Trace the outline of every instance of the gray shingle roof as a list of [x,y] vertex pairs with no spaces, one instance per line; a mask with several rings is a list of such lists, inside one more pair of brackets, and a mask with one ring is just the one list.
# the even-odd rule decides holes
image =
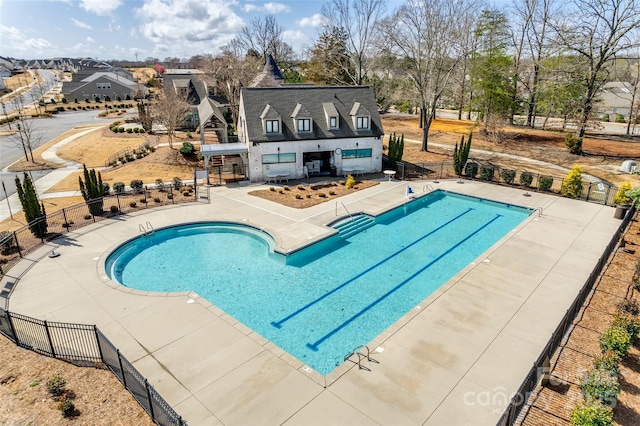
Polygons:
[[[291,140],[335,139],[339,138],[380,136],[384,135],[373,92],[369,86],[332,86],[290,87],[284,86],[277,88],[243,88],[241,94],[245,115],[247,134],[252,142],[282,141]],[[309,113],[313,120],[313,127],[312,132],[297,133],[295,129],[293,115],[297,108],[298,104],[302,105]],[[279,114],[282,125],[280,134],[265,134],[263,128],[261,117],[267,111],[271,117],[273,110]],[[351,114],[352,111],[371,116],[370,130],[355,130]],[[325,112],[326,104],[332,104],[339,118],[339,128],[329,130]]]

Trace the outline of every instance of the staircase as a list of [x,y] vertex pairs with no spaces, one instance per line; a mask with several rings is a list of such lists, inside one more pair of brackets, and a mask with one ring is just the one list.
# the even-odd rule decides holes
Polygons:
[[338,230],[340,238],[348,238],[374,225],[375,223],[375,218],[365,214],[361,214],[351,217],[347,220],[334,225],[334,228]]

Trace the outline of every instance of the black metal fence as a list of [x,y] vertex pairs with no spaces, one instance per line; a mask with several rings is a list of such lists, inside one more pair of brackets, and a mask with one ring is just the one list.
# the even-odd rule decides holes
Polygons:
[[[460,177],[467,179],[473,179],[493,183],[497,183],[529,190],[540,191],[559,195],[566,176],[550,173],[542,174],[521,170],[505,168],[490,164],[483,163],[473,159],[468,161]],[[453,166],[453,162],[448,161],[436,163],[419,163],[397,162],[393,165],[387,161],[382,167],[396,170],[396,177],[401,180],[422,179],[449,179],[458,177]],[[591,182],[583,179],[582,192],[580,199],[588,201],[612,206],[619,188],[603,182]]]
[[544,366],[551,358],[560,345],[566,333],[572,326],[578,314],[581,310],[587,298],[592,291],[611,255],[617,246],[622,235],[635,213],[635,207],[632,207],[626,214],[619,227],[602,254],[579,293],[566,313],[530,370],[522,384],[512,398],[506,410],[497,423],[497,426],[513,425],[520,413],[527,403],[529,397],[536,387],[545,371]]
[[41,354],[61,359],[104,363],[149,415],[156,424],[164,426],[179,426],[187,424],[171,407],[148,382],[142,375],[119,351],[95,325],[75,324],[71,323],[49,322],[10,312],[0,308],[0,332],[19,346],[29,349]]
[[[144,189],[119,193],[94,200],[88,204],[84,203],[62,209],[46,216],[46,220],[40,219],[34,221],[13,232],[8,232],[0,238],[0,276],[4,274],[16,263],[26,255],[49,241],[86,225],[94,223],[110,218],[154,207],[196,201],[194,189],[190,187],[183,187],[179,191],[170,186],[165,188]],[[47,227],[46,232],[34,233],[32,229],[43,226],[45,221]]]

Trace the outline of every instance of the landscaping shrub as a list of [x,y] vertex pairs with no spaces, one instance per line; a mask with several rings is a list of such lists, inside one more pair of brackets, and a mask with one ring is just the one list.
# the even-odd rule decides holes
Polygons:
[[63,377],[59,375],[54,375],[47,383],[47,390],[50,395],[55,398],[59,398],[63,395],[65,391],[66,381]]
[[132,209],[133,208],[137,207],[137,203],[134,201],[133,201],[129,203],[129,205]]
[[186,134],[187,138],[192,139],[192,135],[191,132],[187,131],[189,132],[186,132]]
[[76,408],[73,402],[73,398],[63,396],[58,405],[58,407],[62,413],[63,418],[70,418],[76,416]]
[[630,335],[624,327],[616,326],[610,326],[600,337],[599,341],[602,352],[613,351],[621,358],[624,358],[632,344]]
[[181,149],[180,148],[180,153],[184,155],[188,155],[193,153],[194,151],[194,147],[192,143],[188,142],[184,142]]
[[491,166],[482,166],[480,170],[480,179],[483,180],[487,181],[491,181],[493,180],[494,172],[494,168]]
[[327,194],[323,192],[319,192],[321,193],[318,193],[318,196],[321,198],[326,198],[327,196]]
[[304,185],[299,184],[298,186],[297,184],[297,189],[300,190],[305,190],[305,189]]
[[118,132],[120,133],[124,133],[125,131],[124,127],[118,127]]
[[511,185],[514,181],[515,180],[516,172],[515,170],[503,169],[501,172],[501,178],[507,183]]
[[616,114],[615,121],[617,123],[626,123],[626,120],[624,116],[620,114]]
[[633,344],[637,338],[640,331],[640,322],[633,315],[626,313],[618,313],[613,317],[612,326],[615,327],[620,327],[626,330],[630,338],[631,344]]
[[12,232],[6,231],[0,231],[0,240],[2,243],[0,246],[0,253],[4,255],[10,254],[14,252],[17,248],[15,242],[15,238]]
[[636,316],[640,313],[640,307],[636,301],[631,299],[626,299],[616,305],[618,312],[623,313],[627,313]]
[[582,147],[583,139],[578,137],[574,134],[568,134],[565,139],[565,145],[568,149],[571,154],[580,155],[583,153]]
[[588,372],[586,376],[581,379],[579,385],[586,400],[594,399],[602,403],[603,405],[611,407],[615,405],[617,396],[620,392],[620,385],[616,376],[605,370],[594,368]]
[[582,168],[579,166],[574,166],[570,171],[563,181],[561,188],[561,195],[567,197],[577,199],[581,197],[583,188],[582,183]]
[[605,407],[596,401],[593,400],[580,403],[579,405],[575,407],[571,414],[571,424],[577,426],[609,426],[613,424],[613,413],[611,408]]
[[119,210],[118,206],[114,205],[113,205],[111,206],[110,207],[110,212],[113,213],[118,213],[119,211]]
[[180,190],[180,189],[183,185],[182,180],[178,177],[174,177],[172,183],[173,181],[173,188],[176,190]]
[[601,116],[601,121],[608,122],[610,121],[610,117],[608,113],[606,113]]
[[520,176],[520,184],[526,187],[530,187],[532,183],[533,179],[533,177],[532,173],[526,172],[522,172]]
[[148,203],[147,202],[146,198],[140,198],[139,201],[140,202],[144,204]]
[[131,189],[139,192],[142,190],[143,186],[143,181],[141,180],[136,179],[131,181],[129,187],[130,185]]
[[66,98],[62,98],[61,102],[64,104],[68,103],[67,99]]
[[154,197],[154,202],[159,203],[161,202],[161,199],[158,197]]
[[156,188],[162,192],[164,191],[164,183],[162,179],[160,178],[159,178],[155,180]]
[[549,176],[540,176],[538,184],[538,188],[542,191],[550,191],[551,188],[553,183],[553,178]]
[[464,171],[464,175],[471,178],[475,178],[477,176],[478,170],[478,164],[476,163],[467,163],[465,166]]
[[[356,183],[356,182],[355,178],[351,175],[347,175],[345,183],[345,187],[348,189],[351,189]],[[314,189],[313,187],[312,189]]]
[[303,199],[302,195],[300,194],[296,194],[295,197],[297,199]]
[[285,191],[290,191],[290,187],[286,185],[283,187],[284,192]]
[[276,190],[275,187],[271,187],[270,186],[269,191],[274,192]]
[[594,368],[600,370],[607,371],[615,376],[619,376],[620,368],[620,358],[614,351],[608,351],[596,357],[594,361]]
[[133,134],[133,130],[132,128],[128,128],[127,127],[126,132],[131,134],[132,132]]
[[621,205],[627,205],[632,204],[632,199],[626,193],[631,190],[632,186],[629,181],[625,181],[619,187],[614,198],[614,204]]

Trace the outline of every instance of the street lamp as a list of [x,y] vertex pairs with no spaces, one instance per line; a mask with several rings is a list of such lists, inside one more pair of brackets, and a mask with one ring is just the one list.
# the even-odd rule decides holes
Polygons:
[[4,101],[2,104],[3,114],[4,114],[9,126],[10,131],[11,129],[11,122],[8,118],[8,117],[6,113],[6,107]]
[[24,151],[25,157],[25,159],[28,163],[28,156],[25,144],[22,135],[20,122],[19,124],[18,122],[17,126],[20,137],[21,143]]

